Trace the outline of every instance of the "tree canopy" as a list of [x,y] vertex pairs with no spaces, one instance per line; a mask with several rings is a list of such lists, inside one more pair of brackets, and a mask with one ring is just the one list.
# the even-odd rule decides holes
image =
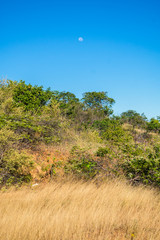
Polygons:
[[129,110],[127,111],[122,113],[121,116],[123,122],[126,122],[133,125],[133,129],[135,126],[139,126],[143,127],[146,123],[147,118],[146,117],[144,114],[140,114],[133,110]]
[[17,106],[21,106],[25,108],[26,111],[32,110],[33,111],[37,111],[43,106],[51,99],[52,93],[49,88],[47,90],[43,90],[43,87],[41,86],[33,86],[30,84],[27,85],[24,81],[20,81],[17,85],[14,90],[13,97],[14,101],[16,102]]
[[104,113],[104,115],[108,115],[108,116],[113,113],[112,106],[115,102],[116,101],[112,98],[108,97],[107,92],[102,91],[100,92],[85,92],[83,95],[83,96],[82,100],[86,108],[91,108],[91,109],[100,111]]

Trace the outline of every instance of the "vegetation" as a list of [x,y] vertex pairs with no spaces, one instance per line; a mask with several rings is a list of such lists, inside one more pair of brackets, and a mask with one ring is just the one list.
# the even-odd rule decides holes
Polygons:
[[139,184],[150,185],[160,187],[160,117],[149,120],[144,115],[132,110],[123,113],[119,116],[114,116],[112,107],[115,102],[113,98],[109,97],[107,92],[85,92],[82,99],[78,99],[73,93],[67,92],[52,91],[49,87],[46,91],[42,86],[33,86],[22,81],[18,82],[14,81],[1,81],[0,86],[0,187],[9,186],[13,184],[19,185],[26,182],[32,181],[40,181],[72,175],[76,178],[85,180],[94,179],[123,178],[135,185]]
[[1,214],[0,225],[0,238],[11,240],[62,240],[96,240],[94,239],[103,240],[159,240],[160,238],[160,196],[155,190],[145,189],[141,187],[134,188],[120,181],[111,181],[103,183],[83,182],[79,181],[57,182],[51,184],[41,185],[30,188],[24,188],[14,191],[11,189],[5,192],[4,188],[0,195],[0,210]]
[[30,240],[52,239],[59,240],[77,239],[122,240],[134,240],[138,239],[155,240],[160,240],[159,214],[160,208],[159,200],[160,174],[160,117],[149,120],[144,115],[132,110],[125,111],[119,116],[113,115],[113,109],[114,99],[110,98],[107,92],[85,92],[82,99],[78,99],[73,93],[54,91],[50,89],[44,90],[42,86],[33,86],[22,81],[0,81],[0,203],[1,218],[0,223],[0,239],[17,240],[25,239]]

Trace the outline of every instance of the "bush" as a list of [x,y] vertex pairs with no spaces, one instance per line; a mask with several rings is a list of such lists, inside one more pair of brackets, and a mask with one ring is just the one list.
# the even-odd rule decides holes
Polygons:
[[15,146],[19,139],[18,135],[17,137],[14,132],[6,127],[2,127],[4,128],[0,129],[0,163],[1,161],[7,152],[12,148],[13,148],[14,144]]
[[99,147],[96,153],[97,156],[100,157],[104,157],[109,153],[111,153],[110,149],[108,147],[102,148],[104,147]]
[[98,163],[94,160],[93,160],[92,156],[76,146],[74,146],[71,151],[71,155],[68,162],[65,166],[65,172],[67,173],[71,173],[78,177],[79,178],[91,179],[95,177],[99,172],[100,168],[99,170]]
[[30,155],[26,154],[25,152],[21,152],[17,150],[14,150],[17,148],[20,137],[18,136],[11,130],[6,127],[3,127],[0,131],[0,183],[1,185],[5,184],[9,185],[14,183],[22,183],[23,181],[27,182],[31,180],[31,176],[30,171],[33,166]]
[[127,178],[133,183],[142,183],[147,185],[149,184],[160,187],[160,160],[159,158],[157,159],[141,157],[136,157],[124,162],[122,165],[122,167]]
[[100,133],[100,134],[104,140],[118,142],[123,142],[130,139],[132,137],[128,135],[128,134],[122,127],[121,122],[120,124],[119,120],[106,118],[106,119],[100,121],[96,121],[93,123],[93,127],[99,129]]
[[29,155],[24,152],[20,152],[15,150],[11,150],[1,159],[0,166],[0,173],[1,177],[0,178],[0,183],[1,185],[6,184],[6,185],[15,184],[17,183],[20,184],[23,182],[28,182],[31,180],[31,176],[30,171],[33,167],[33,162],[30,155]]

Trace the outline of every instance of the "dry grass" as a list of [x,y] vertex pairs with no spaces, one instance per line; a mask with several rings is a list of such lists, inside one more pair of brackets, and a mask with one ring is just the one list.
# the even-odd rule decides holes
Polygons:
[[0,193],[0,239],[5,240],[83,240],[122,240],[126,239],[143,240],[160,240],[160,195],[153,190],[145,189],[140,187],[136,188],[128,186],[124,183],[110,182],[97,186],[93,183],[69,182],[64,183],[54,183],[36,187],[32,189],[28,189],[14,190]]

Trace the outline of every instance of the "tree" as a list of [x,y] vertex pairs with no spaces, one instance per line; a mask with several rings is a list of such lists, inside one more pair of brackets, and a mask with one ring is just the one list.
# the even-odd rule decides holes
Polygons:
[[158,133],[160,132],[160,121],[158,120],[159,118],[158,119],[152,118],[151,119],[148,123],[147,125],[147,129]]
[[89,108],[96,111],[97,112],[103,113],[103,115],[108,116],[113,113],[112,106],[115,102],[116,101],[112,98],[109,98],[107,94],[108,93],[103,91],[101,92],[87,92],[83,94],[83,96],[82,100],[87,110]]
[[30,84],[27,85],[24,81],[20,81],[17,85],[14,90],[13,97],[14,101],[16,102],[17,106],[21,106],[24,107],[25,111],[30,111],[28,110],[34,111],[38,111],[42,106],[46,105],[49,100],[51,99],[52,93],[49,88],[47,90],[43,90],[43,88],[42,86],[38,87],[39,86],[33,86]]
[[59,102],[64,104],[73,103],[73,102],[76,103],[80,101],[78,100],[80,99],[76,98],[75,94],[71,93],[72,92],[68,92],[62,91],[64,92],[54,91],[53,94],[53,98],[57,100]]
[[54,91],[53,94],[52,99],[56,100],[59,104],[59,106],[61,110],[62,114],[63,114],[70,117],[75,117],[76,114],[79,109],[80,111],[81,105],[81,104],[78,98],[76,98],[75,94],[71,93],[72,92],[68,92],[62,91],[64,92]]
[[146,121],[147,119],[145,115],[143,114],[140,115],[140,114],[133,110],[129,110],[127,111],[122,113],[121,116],[122,122],[131,124],[133,126],[133,130],[136,126],[140,127],[144,127],[146,125]]

